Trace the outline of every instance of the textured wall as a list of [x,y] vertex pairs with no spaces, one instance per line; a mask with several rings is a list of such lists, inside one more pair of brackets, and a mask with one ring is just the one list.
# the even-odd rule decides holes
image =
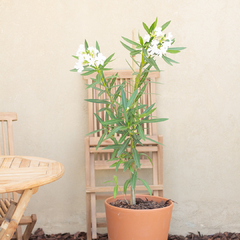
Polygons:
[[158,117],[169,117],[169,121],[158,125],[158,132],[164,136],[164,196],[177,201],[174,209],[170,232],[180,234],[191,232],[214,233],[218,231],[240,231],[239,215],[240,211],[239,203],[240,157],[240,94],[239,67],[240,57],[239,38],[240,19],[239,14],[240,4],[239,0],[203,0],[199,1],[175,0],[162,1],[156,0],[121,1],[79,0],[0,0],[0,111],[14,111],[18,113],[18,122],[14,123],[15,149],[16,154],[38,156],[57,160],[65,166],[66,173],[59,181],[40,188],[39,192],[33,197],[27,211],[37,213],[38,217],[37,227],[42,227],[46,232],[85,231],[85,185],[84,162],[84,136],[87,132],[87,105],[84,101],[86,94],[84,83],[80,75],[68,71],[73,68],[75,62],[71,55],[75,53],[79,45],[86,38],[92,46],[97,39],[105,56],[115,52],[116,61],[111,64],[116,69],[128,68],[125,60],[128,54],[119,43],[122,35],[131,39],[131,32],[134,27],[144,34],[141,22],[152,23],[157,16],[161,24],[171,19],[173,23],[167,28],[176,38],[176,46],[184,46],[188,48],[174,58],[182,63],[173,67],[167,66],[163,61],[159,61],[162,71],[160,81],[164,84],[158,85]]

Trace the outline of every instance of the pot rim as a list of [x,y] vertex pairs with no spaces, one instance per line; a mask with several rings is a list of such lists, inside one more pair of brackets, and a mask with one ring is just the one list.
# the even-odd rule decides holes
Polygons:
[[[120,209],[120,211],[134,211],[132,212],[141,211],[160,211],[166,209],[166,210],[173,207],[173,201],[170,199],[165,198],[160,196],[153,196],[141,194],[136,194],[136,197],[141,197],[154,198],[156,198],[154,197],[159,198],[166,201],[166,200],[170,200],[171,204],[169,206],[161,208],[149,209],[135,209],[121,208],[114,206],[111,205],[107,202],[111,199],[115,199],[115,200],[120,199],[124,199],[124,197],[122,195],[118,196],[115,198],[113,197],[115,196],[112,196],[108,198],[104,201],[105,205],[108,205],[109,208],[114,209]],[[128,197],[131,195],[125,195]]]

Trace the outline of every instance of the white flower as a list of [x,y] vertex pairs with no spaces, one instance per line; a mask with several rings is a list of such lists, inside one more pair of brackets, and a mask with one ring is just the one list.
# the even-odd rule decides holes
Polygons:
[[147,34],[148,35],[145,35],[143,40],[145,41],[143,42],[149,42],[151,37],[149,37],[151,36]]
[[159,49],[157,44],[153,44],[155,45],[150,45],[149,49],[148,47],[148,52],[150,55],[151,56],[157,55],[160,56],[161,54],[161,53],[160,49]]
[[93,55],[98,53],[99,52],[96,48],[92,47],[89,47],[88,50],[89,50],[92,55],[93,53]]
[[152,46],[158,45],[159,43],[159,41],[155,39],[153,39],[151,43]]
[[80,73],[82,72],[84,68],[82,63],[83,62],[80,61],[76,62],[74,68],[78,70],[79,74]]
[[170,32],[169,31],[167,39],[168,39],[170,42],[173,37],[172,33]]
[[101,54],[103,53],[98,53],[98,54],[95,59],[96,66],[98,67],[99,65],[103,65],[105,60],[106,60],[106,57]]
[[76,55],[76,56],[80,56],[81,55],[85,52],[85,48],[83,44],[81,44],[78,49]]
[[156,27],[155,29],[155,33],[157,37],[161,36],[162,34],[163,36],[162,29],[161,27]]
[[90,66],[94,66],[95,60],[93,57],[89,56],[88,61],[88,62]]

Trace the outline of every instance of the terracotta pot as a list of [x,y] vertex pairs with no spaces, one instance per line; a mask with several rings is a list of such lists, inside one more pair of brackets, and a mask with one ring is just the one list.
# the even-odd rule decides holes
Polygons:
[[[108,235],[108,240],[167,240],[170,225],[173,203],[171,202],[170,206],[163,208],[143,210],[122,209],[108,204],[118,199],[123,199],[123,196],[117,196],[116,198],[112,197],[105,200],[106,217],[107,221]],[[145,196],[149,200],[153,200],[159,202],[163,200],[166,201],[167,199],[160,197],[151,196],[147,195],[138,195],[135,197],[141,198],[145,200]],[[127,196],[128,201],[131,196]]]

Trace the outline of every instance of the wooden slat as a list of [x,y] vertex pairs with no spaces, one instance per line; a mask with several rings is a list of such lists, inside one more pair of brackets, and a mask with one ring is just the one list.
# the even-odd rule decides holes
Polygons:
[[[117,73],[120,78],[132,78],[132,71],[130,70],[112,70],[104,72],[105,77],[108,77],[113,75]],[[160,73],[158,72],[150,72],[148,76],[150,78],[158,78],[160,77]],[[87,80],[95,77],[96,75],[96,73],[86,76],[83,76],[83,79]]]
[[[86,189],[86,193],[92,193],[109,192],[113,192],[114,188],[114,186],[109,186],[107,187],[87,187]],[[153,190],[161,190],[163,189],[163,185],[149,185],[152,191]],[[138,185],[137,187],[136,185],[136,191],[142,191],[146,190],[146,187],[142,185]],[[130,191],[130,188],[128,188],[128,191]],[[122,188],[123,188],[123,186],[119,186]]]
[[[108,168],[116,161],[109,161],[111,162],[103,161],[95,161],[94,166],[95,164],[95,170],[114,169],[112,168]],[[152,165],[149,160],[141,160],[141,165],[142,163],[141,169],[151,169],[152,167]],[[124,167],[125,166],[121,165],[120,164],[119,169],[123,169]]]
[[[158,161],[157,156],[157,154],[155,153],[154,152],[152,157],[153,167],[153,175],[152,173],[153,179],[153,185],[157,185],[158,183],[158,164],[157,159]],[[156,190],[154,190],[153,193],[154,196],[158,196],[158,191]]]
[[[163,183],[163,145],[159,145],[158,146],[158,183],[162,185]],[[163,144],[163,138],[160,134],[158,137],[158,142],[162,143]],[[163,191],[159,191],[159,196],[163,197]]]
[[[156,152],[158,151],[158,147],[156,146],[140,146],[135,148],[138,150],[136,151],[141,152],[145,152],[147,151]],[[106,149],[100,148],[96,149],[95,147],[90,147],[90,153],[104,153],[113,152],[113,149]]]
[[[98,142],[100,138],[101,137],[90,137],[90,144],[91,148],[93,146],[97,146]],[[106,139],[108,140],[103,141],[101,145],[102,147],[114,144],[112,140],[110,139]],[[141,143],[142,141],[143,145],[155,145],[155,143],[149,140],[142,140]],[[153,140],[157,141],[157,136],[149,136],[149,138],[153,139]],[[117,140],[121,139],[119,138],[121,137],[117,137]]]
[[6,139],[6,135],[4,126],[4,122],[2,119],[1,123],[2,127],[2,133],[3,147],[3,151],[4,155],[7,155],[7,145],[6,147],[7,144]]
[[21,168],[25,168],[30,166],[31,160],[27,159],[22,159],[21,163],[19,167]]
[[13,162],[12,163],[11,168],[19,169],[17,168],[19,168],[22,161],[22,159],[20,158],[16,158],[18,157],[14,158]]
[[104,212],[100,212],[102,213],[97,213],[96,216],[96,218],[106,218],[106,213]]
[[39,164],[39,167],[48,167],[49,165],[49,163],[47,162],[42,162],[42,160]]
[[4,213],[6,214],[8,209],[3,200],[1,198],[0,203],[1,207]]
[[4,159],[4,160],[1,166],[1,169],[8,168],[11,166],[13,159],[13,157],[7,157],[5,158]]
[[8,140],[9,155],[14,155],[14,150],[13,137],[12,122],[13,121],[8,120],[7,123]]
[[100,194],[102,195],[98,194],[98,196],[96,193],[96,200],[104,200],[110,197],[112,197],[112,193],[110,194]]
[[107,223],[105,222],[101,223],[97,223],[97,227],[100,228],[107,227]]

